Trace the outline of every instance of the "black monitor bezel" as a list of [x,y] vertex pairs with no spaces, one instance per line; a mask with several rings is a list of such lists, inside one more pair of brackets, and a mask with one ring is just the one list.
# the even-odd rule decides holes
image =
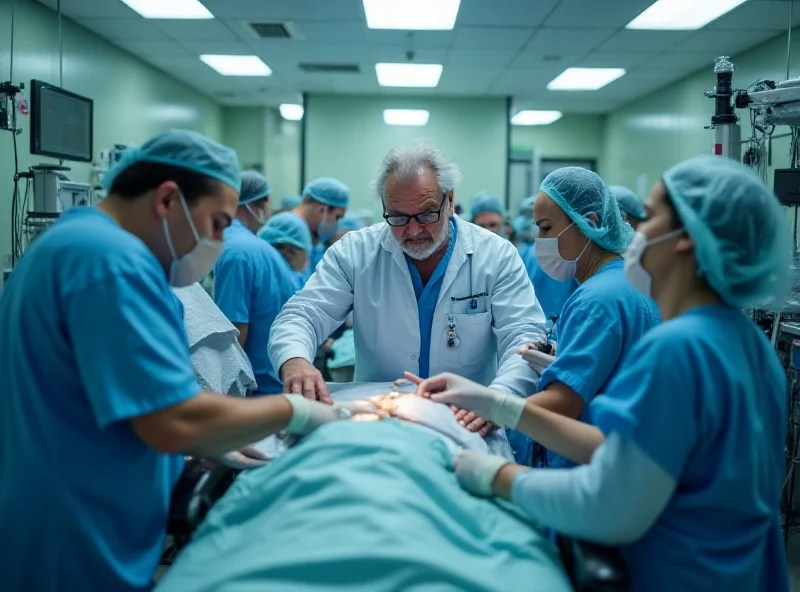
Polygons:
[[[30,108],[31,118],[30,151],[32,155],[46,156],[66,161],[83,162],[92,162],[94,153],[93,123],[94,109],[94,103],[92,99],[73,93],[55,85],[34,79],[31,82],[31,103]],[[89,127],[90,143],[88,157],[79,157],[69,154],[41,150],[41,111],[40,107],[41,91],[45,87],[67,96],[87,102],[90,107]]]

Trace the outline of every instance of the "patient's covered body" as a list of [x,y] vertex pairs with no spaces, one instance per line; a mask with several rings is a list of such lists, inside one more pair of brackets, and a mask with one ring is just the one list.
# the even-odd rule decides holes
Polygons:
[[525,522],[508,504],[471,496],[460,488],[449,469],[453,451],[444,439],[430,429],[410,422],[387,419],[379,421],[342,421],[323,426],[271,464],[243,473],[210,513],[158,588],[159,592],[334,591],[394,592],[399,591],[490,591],[512,589],[546,592],[566,592],[571,589],[553,546],[541,530]]

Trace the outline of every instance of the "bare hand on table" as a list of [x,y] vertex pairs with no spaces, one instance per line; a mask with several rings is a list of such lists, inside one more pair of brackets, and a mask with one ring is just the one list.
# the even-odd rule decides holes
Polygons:
[[249,469],[264,465],[269,461],[269,458],[263,453],[252,446],[247,446],[238,450],[229,452],[221,456],[213,458],[218,462],[223,465],[236,469]]
[[280,370],[284,393],[299,394],[311,400],[317,400],[323,403],[332,404],[332,400],[322,375],[313,365],[303,358],[292,358],[284,363]]
[[[484,438],[490,433],[498,427],[496,425],[483,419],[473,412],[459,408],[453,405],[449,405],[458,422],[470,432],[477,433]],[[423,382],[427,382],[414,374],[409,372],[404,372],[405,378],[419,387]],[[418,389],[417,394],[430,399],[432,392]]]

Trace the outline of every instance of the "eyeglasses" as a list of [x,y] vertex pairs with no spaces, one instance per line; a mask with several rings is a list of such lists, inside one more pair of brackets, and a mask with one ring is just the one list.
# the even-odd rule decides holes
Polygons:
[[438,211],[429,211],[420,213],[413,215],[389,215],[384,212],[383,217],[390,226],[395,227],[400,227],[408,225],[412,219],[416,220],[419,224],[423,225],[436,223],[440,219],[443,208],[449,194],[444,192]]

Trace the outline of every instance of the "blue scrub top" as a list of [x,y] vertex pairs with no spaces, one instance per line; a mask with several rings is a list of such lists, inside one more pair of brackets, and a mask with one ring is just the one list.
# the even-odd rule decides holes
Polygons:
[[525,245],[520,251],[528,276],[533,284],[535,293],[548,321],[560,316],[566,302],[571,295],[578,287],[577,279],[566,282],[561,282],[552,278],[543,271],[536,260],[535,244]]
[[232,323],[248,324],[248,336],[244,348],[252,366],[257,384],[256,395],[280,394],[283,388],[277,372],[272,366],[268,356],[268,343],[271,326],[284,305],[297,290],[295,281],[285,260],[274,247],[250,231],[239,220],[234,220],[230,227],[225,230],[223,252],[215,268],[215,283],[214,298],[218,307]]
[[325,253],[326,249],[326,245],[321,242],[313,245],[309,257],[309,265],[307,273],[307,277],[311,278],[310,277],[314,272],[318,264],[322,259]]
[[125,231],[99,210],[80,207],[69,210],[29,248],[12,274],[0,300],[0,371],[4,384],[0,400],[0,568],[3,590],[61,590],[141,592],[149,589],[162,551],[171,492],[182,470],[183,456],[160,454],[148,447],[134,432],[127,420],[183,402],[201,391],[193,372],[185,329],[161,265],[142,241]]
[[[578,287],[565,304],[558,323],[558,348],[555,360],[541,375],[539,387],[542,391],[551,383],[560,382],[569,387],[587,403],[580,420],[587,421],[589,404],[596,395],[604,391],[609,382],[620,369],[624,358],[642,335],[660,322],[660,314],[654,301],[638,292],[625,277],[623,259],[616,259],[604,265],[591,277]],[[573,466],[567,459],[548,452],[548,466],[553,467]]]
[[784,450],[788,418],[785,374],[765,335],[741,311],[725,306],[697,307],[647,333],[632,350],[623,369],[590,406],[591,420],[606,434],[616,431],[633,441],[678,483],[671,501],[645,537],[623,549],[635,591],[705,590],[784,592],[790,590],[780,522],[779,499],[785,468]]
[[415,294],[418,304],[419,327],[421,348],[419,359],[419,377],[428,378],[430,369],[430,349],[433,317],[439,297],[445,272],[449,263],[457,238],[457,227],[451,218],[450,223],[450,235],[447,249],[443,257],[437,265],[427,284],[423,286],[420,274],[410,257],[405,255]]

